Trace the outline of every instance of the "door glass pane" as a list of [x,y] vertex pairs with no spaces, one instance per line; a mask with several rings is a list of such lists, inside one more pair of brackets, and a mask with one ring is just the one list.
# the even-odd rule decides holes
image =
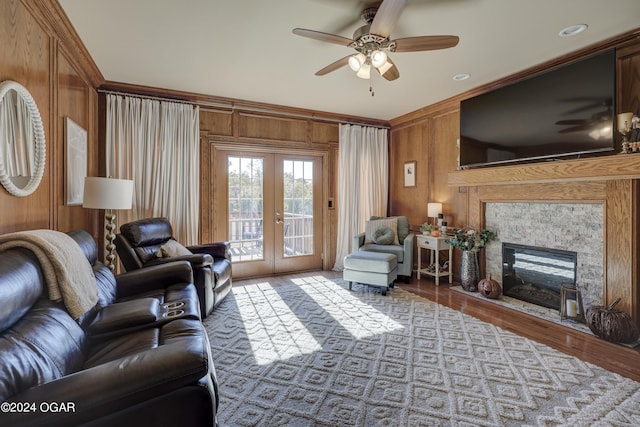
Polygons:
[[228,156],[228,195],[229,241],[231,246],[232,262],[259,260],[263,259],[263,180],[264,162],[262,158],[257,158],[234,156]]
[[313,235],[313,161],[283,160],[284,208],[284,222],[282,231],[276,230],[284,233],[284,256],[287,257],[314,254]]

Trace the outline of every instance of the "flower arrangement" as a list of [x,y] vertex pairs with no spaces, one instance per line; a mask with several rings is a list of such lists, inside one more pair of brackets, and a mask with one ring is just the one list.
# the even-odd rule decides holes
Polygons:
[[453,236],[446,239],[447,243],[463,251],[471,251],[476,252],[485,247],[487,243],[495,238],[495,233],[487,229],[484,229],[479,232],[469,226],[462,229],[457,228],[453,230]]
[[425,233],[429,233],[430,232],[434,229],[434,225],[427,222],[426,222],[422,224],[420,228],[421,232]]

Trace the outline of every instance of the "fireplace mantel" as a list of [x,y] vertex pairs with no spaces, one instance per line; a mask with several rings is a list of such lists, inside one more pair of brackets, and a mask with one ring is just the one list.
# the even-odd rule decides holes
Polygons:
[[[603,302],[606,306],[620,296],[622,300],[618,307],[630,314],[640,328],[640,239],[636,238],[640,229],[640,178],[640,157],[640,153],[589,159],[557,162],[534,165],[506,166],[456,172],[453,176],[463,176],[471,179],[456,181],[459,186],[466,187],[467,210],[464,222],[468,225],[481,228],[485,226],[485,204],[495,202],[580,203],[601,203],[604,210],[604,287]],[[577,176],[568,176],[568,170],[574,171]]]
[[586,181],[599,181],[629,179],[640,179],[640,153],[623,155],[619,154],[581,159],[548,161],[539,163],[499,166],[461,170],[448,173],[448,186],[474,186],[520,184],[529,184],[559,182]]

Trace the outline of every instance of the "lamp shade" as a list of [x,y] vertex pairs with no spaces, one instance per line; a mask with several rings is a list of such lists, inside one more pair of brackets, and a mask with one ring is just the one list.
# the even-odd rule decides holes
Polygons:
[[378,68],[384,65],[387,61],[387,55],[384,51],[378,50],[376,50],[371,53],[371,65],[375,67],[376,68]]
[[84,184],[84,192],[83,207],[97,209],[109,209],[113,210],[122,209],[132,209],[133,181],[131,180],[100,177],[86,177]]
[[369,79],[370,77],[370,71],[371,67],[370,63],[367,62],[366,61],[356,73],[357,77],[364,79]]
[[354,71],[356,72],[360,70],[360,69],[364,63],[366,58],[364,54],[360,53],[353,55],[349,57],[348,62],[349,67]]
[[442,213],[442,203],[428,203],[427,210],[428,208],[428,217],[438,217],[438,215]]
[[633,113],[632,112],[628,112],[626,113],[622,113],[617,115],[617,128],[620,130],[627,130],[631,128],[632,123]]

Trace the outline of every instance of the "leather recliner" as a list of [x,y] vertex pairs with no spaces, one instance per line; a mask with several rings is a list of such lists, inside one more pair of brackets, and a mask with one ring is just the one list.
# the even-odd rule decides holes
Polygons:
[[[92,266],[99,294],[96,306],[77,319],[72,318],[63,304],[49,300],[43,271],[36,256],[28,249],[16,248],[4,251],[0,257],[0,398],[6,410],[0,411],[0,425],[23,426],[103,426],[114,425],[195,426],[215,426],[218,401],[218,390],[208,337],[197,313],[199,306],[195,301],[196,313],[175,315],[173,319],[148,320],[143,326],[137,315],[140,302],[196,298],[190,266],[186,261],[162,265],[116,276],[97,259],[97,247],[88,233],[69,233],[80,245],[87,258],[76,262],[89,262]],[[113,308],[130,312],[132,317],[121,316],[113,323],[95,333],[90,332],[103,313]]]
[[191,264],[200,303],[202,316],[205,317],[212,312],[215,307],[220,304],[231,289],[232,281],[232,266],[229,242],[220,242],[191,246],[185,248],[192,254],[177,256],[159,257],[158,253],[167,242],[174,240],[172,227],[168,219],[158,217],[139,220],[124,224],[120,228],[120,234],[116,234],[115,243],[117,252],[126,271],[130,271],[177,260],[186,260]]

